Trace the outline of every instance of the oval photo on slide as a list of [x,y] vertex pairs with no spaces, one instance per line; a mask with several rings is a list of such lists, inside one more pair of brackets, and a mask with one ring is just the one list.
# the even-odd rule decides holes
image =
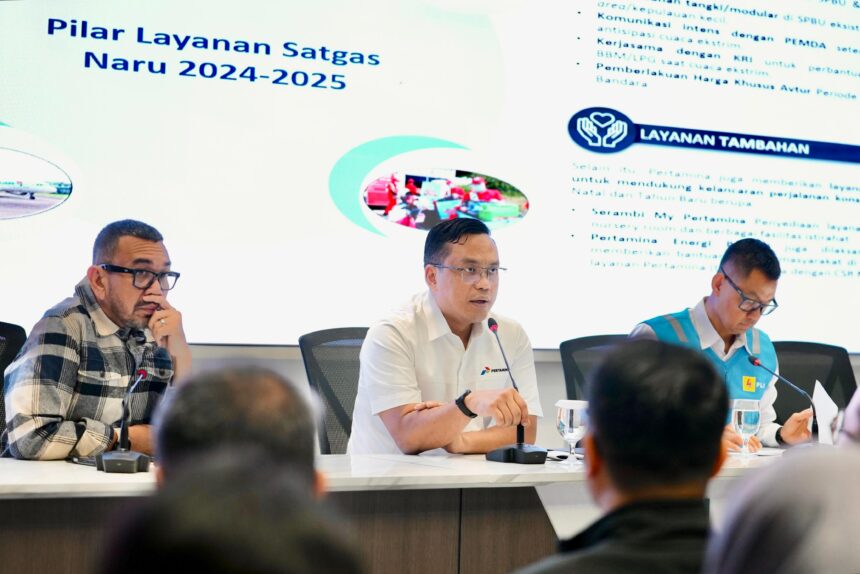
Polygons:
[[501,180],[484,174],[464,170],[444,169],[417,169],[412,171],[382,172],[363,189],[363,201],[376,215],[393,224],[427,231],[442,220],[466,217],[483,221],[491,230],[513,224],[525,217],[529,209],[528,199],[520,190]]
[[51,161],[30,153],[15,149],[0,147],[0,219],[9,219],[29,216],[44,212],[58,206],[71,196],[73,185],[68,174]]

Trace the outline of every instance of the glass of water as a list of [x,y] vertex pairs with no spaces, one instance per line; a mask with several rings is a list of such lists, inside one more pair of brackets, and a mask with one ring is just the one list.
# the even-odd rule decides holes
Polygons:
[[742,453],[745,457],[749,455],[748,443],[750,438],[758,432],[760,425],[760,405],[758,400],[744,399],[736,399],[732,401],[732,424],[733,428],[741,437],[743,441]]
[[587,401],[577,400],[560,400],[556,403],[557,411],[557,428],[561,436],[569,444],[569,454],[568,461],[572,463],[575,461],[574,448],[576,443],[583,438],[586,432],[588,420],[587,408],[588,404]]

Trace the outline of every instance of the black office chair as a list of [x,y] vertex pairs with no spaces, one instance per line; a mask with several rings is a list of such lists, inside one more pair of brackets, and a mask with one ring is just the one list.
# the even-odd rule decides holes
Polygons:
[[587,376],[590,372],[600,361],[608,351],[618,344],[628,339],[627,335],[617,334],[582,337],[568,340],[560,343],[560,351],[568,400],[580,400],[585,398],[584,388]]
[[5,406],[5,384],[4,371],[15,358],[26,340],[26,333],[24,329],[18,325],[2,322],[0,322],[0,379],[3,383],[0,387],[2,394],[0,394],[0,434],[2,434],[6,427]]
[[[815,381],[819,380],[824,388],[841,410],[846,407],[857,387],[856,381],[848,353],[844,348],[820,343],[789,341],[774,341],[779,364],[779,374],[812,395]],[[808,401],[782,383],[777,382],[778,395],[774,405],[777,423],[782,424],[794,413],[809,407]]]
[[358,389],[360,349],[368,329],[363,327],[327,329],[306,334],[298,339],[309,383],[322,399],[325,406],[325,421],[318,429],[321,454],[345,454],[351,430],[353,409]]

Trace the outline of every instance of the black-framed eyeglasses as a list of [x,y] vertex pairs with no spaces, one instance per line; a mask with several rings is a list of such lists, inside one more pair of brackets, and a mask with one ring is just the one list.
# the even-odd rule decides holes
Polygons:
[[109,272],[131,274],[133,279],[133,287],[143,290],[148,289],[157,279],[162,291],[169,291],[174,287],[181,273],[173,271],[155,272],[145,269],[132,269],[110,264],[103,263],[97,266]]
[[501,272],[507,271],[507,268],[497,266],[483,267],[465,267],[449,266],[435,263],[429,264],[437,268],[447,269],[460,272],[461,278],[464,283],[470,285],[476,284],[485,274],[489,282],[494,282],[498,281]]
[[778,302],[774,299],[769,303],[763,303],[746,295],[728,275],[721,266],[719,270],[730,284],[740,296],[741,300],[738,306],[739,309],[747,313],[751,312],[760,311],[762,315],[767,315],[773,312],[778,306]]

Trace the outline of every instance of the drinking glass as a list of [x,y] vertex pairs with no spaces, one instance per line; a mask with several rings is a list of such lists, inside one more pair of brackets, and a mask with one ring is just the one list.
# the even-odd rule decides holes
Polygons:
[[557,411],[557,429],[562,437],[569,446],[569,452],[568,461],[572,463],[575,461],[574,447],[577,442],[583,438],[586,432],[588,420],[587,408],[588,404],[587,401],[577,400],[560,400],[556,403]]
[[748,444],[750,437],[754,435],[758,432],[760,424],[760,405],[758,400],[744,399],[736,399],[732,401],[732,425],[734,429],[741,437],[743,441],[742,453],[745,457],[749,456],[749,451]]

